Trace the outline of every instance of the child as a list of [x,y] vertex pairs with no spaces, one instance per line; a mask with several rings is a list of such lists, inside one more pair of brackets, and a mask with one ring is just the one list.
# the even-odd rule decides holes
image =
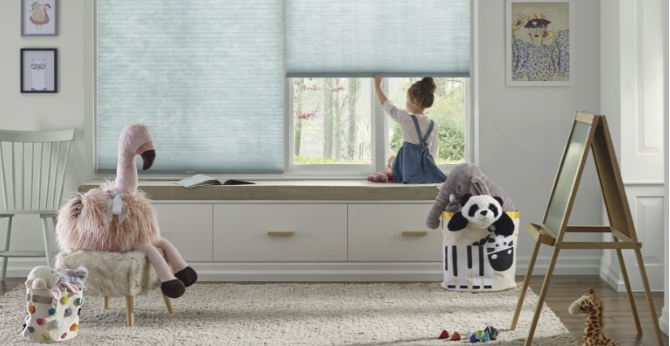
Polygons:
[[395,159],[396,155],[392,155],[388,160],[387,169],[386,171],[380,173],[376,173],[372,175],[367,177],[367,180],[372,182],[389,183],[394,183],[396,182],[393,176],[392,171],[393,163]]
[[375,90],[377,97],[385,112],[395,121],[400,124],[403,137],[403,143],[393,163],[392,174],[397,183],[441,183],[446,180],[446,176],[437,166],[434,161],[434,157],[438,154],[439,146],[437,125],[424,114],[424,110],[432,106],[436,87],[433,78],[425,77],[411,86],[407,91],[406,110],[400,110],[386,97],[381,89],[382,76],[374,76]]

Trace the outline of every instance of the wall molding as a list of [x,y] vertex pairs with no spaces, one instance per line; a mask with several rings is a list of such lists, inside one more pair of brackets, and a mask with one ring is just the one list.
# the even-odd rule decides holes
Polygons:
[[[442,262],[188,262],[198,272],[200,281],[264,282],[271,281],[346,281],[355,282],[386,281],[442,281]],[[600,260],[599,256],[591,256],[562,258],[560,254],[553,275],[598,275]],[[37,258],[32,259],[14,258],[8,264],[8,277],[26,277],[32,268],[36,266],[45,265],[45,260]],[[534,276],[545,275],[550,258],[545,256],[537,258],[533,274]],[[529,257],[518,259],[516,275],[525,276],[527,272]]]

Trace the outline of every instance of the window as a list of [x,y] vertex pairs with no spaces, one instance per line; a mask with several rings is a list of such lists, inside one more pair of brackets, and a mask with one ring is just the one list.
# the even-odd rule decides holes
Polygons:
[[[352,165],[363,166],[370,169],[372,162],[371,144],[373,129],[373,109],[370,79],[362,78],[293,78],[291,84],[293,99],[290,115],[293,122],[291,163],[296,166],[319,165]],[[301,166],[295,168],[301,171]]]
[[[421,6],[405,0],[335,1],[292,0],[202,1],[195,2],[155,0],[107,0],[96,3],[96,170],[102,177],[115,171],[117,159],[118,136],[122,128],[141,119],[151,128],[155,146],[164,153],[148,173],[189,175],[198,173],[275,178],[299,176],[314,178],[321,172],[334,172],[328,178],[359,178],[364,174],[385,169],[389,154],[395,153],[402,142],[398,128],[383,112],[374,94],[370,75],[385,75],[386,95],[400,107],[404,105],[404,93],[413,78],[427,75],[438,77],[438,99],[430,114],[439,125],[440,151],[436,161],[441,164],[453,164],[465,160],[466,123],[470,125],[466,100],[471,61],[471,0],[421,0]],[[414,54],[428,50],[431,54]]]
[[[403,141],[400,126],[384,114],[374,94],[371,78],[291,78],[288,83],[292,97],[289,103],[290,141],[289,172],[314,171],[332,171],[365,172],[385,170],[387,160],[389,156],[397,153]],[[467,78],[456,78],[436,77],[437,88],[433,105],[426,113],[438,124],[440,148],[436,162],[442,165],[457,164],[465,161],[465,142],[467,111],[466,102]],[[421,78],[385,78],[382,85],[388,98],[400,108],[404,108],[406,92],[410,85]],[[376,132],[375,128],[380,128],[384,131]],[[375,133],[384,134],[378,138]]]

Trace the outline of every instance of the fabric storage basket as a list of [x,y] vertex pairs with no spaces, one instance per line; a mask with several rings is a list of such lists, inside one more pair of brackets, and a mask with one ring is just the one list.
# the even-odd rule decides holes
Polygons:
[[519,227],[519,211],[507,212],[514,223],[514,233],[510,236],[498,236],[486,229],[481,229],[468,226],[458,231],[449,231],[447,225],[454,213],[444,211],[442,215],[443,253],[442,258],[444,279],[442,283],[442,287],[449,290],[472,291],[498,291],[516,287],[515,275],[516,271],[516,258],[515,254]]
[[61,293],[61,297],[57,300],[52,297],[48,289],[39,289],[27,288],[26,301],[27,299],[27,308],[24,327],[22,333],[23,337],[29,341],[38,342],[58,342],[68,340],[74,337],[78,334],[81,309],[83,298],[81,291],[76,293],[69,290]]

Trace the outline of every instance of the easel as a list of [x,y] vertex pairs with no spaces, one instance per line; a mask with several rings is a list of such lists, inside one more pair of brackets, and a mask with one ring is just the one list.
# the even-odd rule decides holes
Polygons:
[[[526,228],[536,242],[511,326],[511,330],[515,329],[541,244],[553,246],[553,253],[547,271],[525,345],[531,345],[533,337],[551,279],[560,249],[612,249],[616,250],[638,334],[642,334],[641,326],[632,293],[621,249],[634,249],[659,346],[664,343],[659,326],[640,249],[642,245],[638,240],[635,230],[605,116],[582,112],[576,112],[572,129],[562,157],[542,224],[529,223]],[[589,148],[592,149],[609,219],[610,226],[566,226],[570,214],[588,152]],[[585,233],[607,233],[612,235],[614,241],[592,242],[564,242],[563,238],[566,232]]]

